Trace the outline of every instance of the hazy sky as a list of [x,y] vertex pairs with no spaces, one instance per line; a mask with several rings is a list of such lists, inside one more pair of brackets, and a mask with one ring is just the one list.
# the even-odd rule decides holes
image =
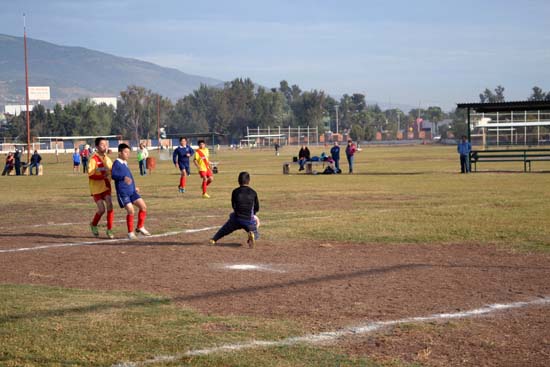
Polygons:
[[281,79],[298,85],[304,90],[319,89],[333,95],[363,93],[371,100],[420,106],[437,105],[449,110],[458,102],[476,102],[484,89],[504,85],[506,100],[522,100],[528,98],[534,85],[550,91],[550,0],[544,0],[380,0],[315,1],[311,0],[243,1],[131,0],[2,0],[0,6],[2,17],[0,33],[18,36],[23,34],[22,14],[26,12],[27,36],[65,46],[80,46],[121,56],[136,58],[175,68],[187,73],[229,80],[239,77],[250,77],[253,81],[268,87],[278,86]]

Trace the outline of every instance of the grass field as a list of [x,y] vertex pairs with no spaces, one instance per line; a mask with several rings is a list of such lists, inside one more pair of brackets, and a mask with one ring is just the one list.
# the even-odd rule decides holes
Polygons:
[[[262,237],[258,245],[271,247],[312,242],[323,244],[345,243],[355,246],[385,245],[406,247],[418,244],[440,246],[493,246],[519,255],[534,252],[546,257],[550,250],[550,162],[534,163],[534,173],[522,173],[522,162],[479,165],[482,172],[466,175],[458,174],[459,164],[455,147],[437,146],[382,147],[365,147],[356,157],[356,173],[352,175],[306,175],[291,171],[290,175],[282,175],[282,163],[297,154],[297,149],[284,148],[278,158],[271,150],[247,151],[220,150],[212,160],[219,161],[220,171],[210,189],[212,199],[202,200],[197,174],[190,176],[187,192],[182,196],[177,193],[178,174],[170,161],[160,160],[156,151],[157,169],[151,174],[140,178],[134,155],[131,166],[148,208],[148,228],[155,234],[222,225],[230,211],[230,196],[239,172],[245,170],[251,173],[251,185],[258,193],[261,201]],[[209,314],[176,304],[161,293],[65,288],[63,278],[47,284],[0,284],[0,366],[108,366],[127,361],[147,361],[164,355],[176,358],[146,363],[157,366],[410,366],[423,365],[422,361],[408,361],[401,358],[376,358],[348,353],[337,346],[310,346],[302,344],[261,348],[199,356],[186,356],[187,351],[211,346],[257,340],[280,340],[309,333],[309,328],[293,319]],[[53,156],[45,156],[44,177],[0,177],[2,195],[0,221],[4,248],[31,246],[42,236],[61,241],[67,236],[89,237],[87,223],[95,210],[89,195],[86,176],[73,174],[69,154],[56,164]],[[116,222],[116,237],[125,237],[124,223]],[[205,232],[194,237],[205,244],[213,232]],[[243,241],[243,232],[230,235],[225,241]],[[8,265],[8,256],[0,252],[0,263],[5,270]],[[116,221],[124,219],[124,211],[116,208]],[[313,147],[312,154],[321,154],[323,147]],[[340,165],[346,173],[345,157]]]

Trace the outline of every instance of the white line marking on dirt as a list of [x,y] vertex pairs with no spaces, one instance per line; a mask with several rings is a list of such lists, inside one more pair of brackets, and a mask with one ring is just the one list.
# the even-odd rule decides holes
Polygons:
[[286,271],[273,268],[271,265],[261,264],[224,264],[221,266],[225,269],[233,270],[254,271],[263,271],[274,272],[283,273]]
[[[121,242],[125,242],[130,244],[135,241],[130,241],[124,237],[119,239],[105,239],[92,241],[69,243],[65,243],[45,245],[33,247],[8,249],[0,250],[0,253],[6,253],[19,252],[39,250],[55,248],[66,247],[82,246],[98,244],[107,244]],[[159,234],[155,234],[150,236],[144,237],[137,237],[141,240],[148,240],[146,239],[165,237],[187,233],[195,233],[220,228],[217,226],[213,227],[208,227],[196,229],[189,229],[181,231],[175,231]]]
[[185,353],[172,356],[158,356],[152,359],[140,362],[125,362],[113,365],[112,367],[135,367],[163,362],[169,362],[174,361],[183,357],[194,356],[199,356],[222,352],[231,352],[260,347],[269,347],[290,346],[301,343],[312,344],[326,343],[344,337],[366,334],[391,326],[408,323],[418,323],[462,318],[466,318],[490,314],[501,311],[537,305],[545,305],[550,304],[550,297],[546,296],[535,300],[502,304],[493,304],[480,308],[467,311],[452,313],[445,313],[435,314],[423,317],[414,317],[385,321],[372,322],[361,325],[349,327],[340,330],[316,334],[312,334],[296,337],[291,337],[277,341],[258,341],[254,340],[249,342],[222,345],[217,347],[202,349],[192,350]]

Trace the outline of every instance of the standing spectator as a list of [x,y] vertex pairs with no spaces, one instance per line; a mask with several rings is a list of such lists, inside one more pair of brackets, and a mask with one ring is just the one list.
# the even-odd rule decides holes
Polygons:
[[42,159],[37,150],[35,150],[32,156],[31,156],[29,168],[29,174],[32,175],[33,175],[33,167],[36,168],[36,175],[40,174],[39,173],[39,169],[41,160]]
[[356,145],[352,142],[351,138],[348,142],[346,149],[346,156],[348,161],[349,169],[349,174],[353,174],[354,162],[354,156],[357,150]]
[[17,176],[21,175],[21,155],[22,153],[20,149],[16,148],[14,155],[14,163],[15,171]]
[[469,155],[472,149],[471,144],[467,139],[468,138],[464,135],[463,135],[460,142],[458,143],[457,150],[460,156],[461,173],[469,173],[470,171],[470,164]]
[[331,156],[334,161],[334,163],[335,169],[337,173],[341,172],[339,164],[340,156],[340,149],[338,141],[335,141],[333,146],[330,151]]
[[311,159],[310,152],[306,145],[302,145],[302,146],[299,152],[298,159],[299,159],[298,162],[300,166],[299,171],[305,170],[304,169],[304,167],[305,163]]
[[209,151],[204,140],[199,140],[198,142],[199,148],[195,151],[194,158],[194,163],[198,169],[200,177],[202,178],[202,198],[210,198],[210,196],[207,192],[207,187],[212,183],[213,179],[213,175],[210,164],[209,159]]
[[138,152],[137,154],[140,172],[140,175],[143,176],[147,174],[146,164],[148,156],[148,151],[144,143],[140,143]]
[[77,146],[75,149],[74,147],[74,152],[72,156],[73,164],[73,173],[77,174],[79,173],[79,169],[81,162],[80,154],[79,149]]
[[185,193],[186,182],[186,178],[190,175],[190,157],[194,155],[195,153],[191,146],[189,146],[185,137],[180,137],[180,145],[174,150],[173,155],[173,162],[176,168],[178,168],[180,172],[180,176],[178,188],[180,193]]
[[13,170],[14,164],[14,156],[12,152],[9,152],[6,158],[5,162],[5,166],[2,173],[2,176],[9,175],[12,170]]
[[83,168],[83,173],[87,173],[88,169],[88,164],[90,153],[89,146],[87,143],[82,150],[81,153],[81,160]]
[[276,156],[279,156],[279,151],[280,145],[277,143],[274,144],[275,152]]
[[126,219],[128,234],[128,239],[133,240],[137,238],[134,228],[134,205],[138,207],[138,220],[136,232],[144,236],[151,236],[150,232],[144,228],[146,216],[146,204],[139,194],[139,188],[135,186],[135,182],[132,174],[128,166],[127,162],[130,155],[130,147],[124,143],[118,145],[118,154],[119,158],[113,163],[112,170],[112,177],[115,183],[118,203],[121,208],[125,208],[127,213]]
[[99,137],[95,139],[96,151],[91,157],[89,163],[88,174],[90,191],[97,208],[97,210],[90,225],[91,232],[95,237],[99,237],[99,231],[97,226],[103,214],[107,211],[107,229],[106,234],[108,238],[115,238],[112,230],[114,219],[114,213],[112,204],[111,181],[112,160],[107,156],[108,148],[108,143],[107,138]]

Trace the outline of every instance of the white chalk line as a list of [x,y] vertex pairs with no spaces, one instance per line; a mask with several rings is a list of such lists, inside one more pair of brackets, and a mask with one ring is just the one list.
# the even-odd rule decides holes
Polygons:
[[[118,239],[106,239],[91,241],[68,243],[52,244],[33,247],[19,248],[8,249],[0,250],[0,253],[8,253],[30,251],[49,249],[55,248],[68,247],[82,246],[100,244],[107,244],[121,242],[125,242],[130,244],[136,241],[134,240],[131,241],[126,238],[120,238]],[[168,232],[160,234],[156,234],[149,236],[140,236],[138,240],[148,240],[146,239],[165,237],[183,234],[195,233],[219,228],[219,226],[215,226],[213,227],[209,227],[194,229],[189,229],[180,231],[176,231]]]
[[517,302],[505,304],[493,304],[463,312],[433,314],[428,316],[420,317],[412,317],[394,320],[373,322],[355,326],[349,327],[335,331],[287,338],[277,341],[259,341],[255,340],[242,343],[228,344],[210,348],[192,350],[185,353],[172,356],[157,356],[152,359],[140,362],[125,362],[116,364],[111,367],[136,367],[163,362],[172,362],[184,357],[195,356],[203,356],[216,353],[231,352],[261,347],[271,347],[290,346],[298,344],[318,344],[332,342],[340,338],[368,334],[384,328],[401,324],[414,323],[421,323],[453,319],[459,319],[491,314],[496,312],[538,305],[545,305],[550,304],[550,297],[547,296],[533,300]]
[[[77,222],[55,223],[49,223],[29,225],[27,227],[31,228],[50,227],[63,226],[84,225],[88,225],[90,224],[89,220],[88,222]],[[213,218],[220,217],[223,215],[205,215],[201,216],[192,216],[195,218]],[[13,229],[13,227],[6,227],[0,226],[0,229],[3,230]],[[116,220],[115,223],[126,223],[126,220]],[[155,218],[149,218],[146,220],[151,221],[156,221],[159,219]]]

